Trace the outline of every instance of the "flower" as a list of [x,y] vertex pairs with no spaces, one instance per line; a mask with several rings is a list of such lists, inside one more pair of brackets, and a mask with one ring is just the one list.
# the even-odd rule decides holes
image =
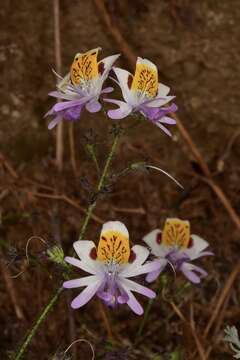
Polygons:
[[87,303],[96,294],[108,306],[114,308],[119,304],[126,304],[131,308],[133,312],[139,315],[143,314],[143,308],[137,300],[132,291],[139,293],[149,298],[153,298],[157,295],[153,291],[129,279],[131,277],[150,272],[155,271],[160,267],[157,261],[145,262],[149,254],[149,250],[143,246],[137,245],[133,246],[131,250],[129,244],[129,234],[127,229],[124,224],[118,221],[109,221],[103,225],[100,236],[100,240],[97,249],[93,241],[84,240],[76,241],[73,245],[76,252],[80,260],[72,257],[66,257],[65,261],[93,275],[63,282],[63,288],[71,288],[86,287],[71,303],[72,308],[76,309],[81,307]]
[[44,115],[47,116],[51,115],[55,117],[50,123],[48,127],[50,130],[60,122],[63,117],[66,120],[74,121],[79,119],[84,106],[90,113],[94,113],[100,111],[102,106],[99,100],[101,94],[112,92],[114,88],[108,87],[102,90],[103,83],[107,78],[113,64],[119,56],[119,54],[110,56],[98,62],[97,59],[98,51],[102,48],[97,48],[84,53],[80,53],[76,54],[69,73],[63,78],[56,74],[61,80],[57,87],[57,91],[50,92],[49,95],[59,99],[67,100],[66,101],[57,103]]
[[227,342],[229,342],[231,348],[234,352],[235,354],[233,357],[237,359],[240,359],[240,339],[239,337],[237,328],[234,326],[228,326],[224,329],[225,335],[224,340]]
[[159,269],[147,275],[146,280],[150,282],[154,281],[164,269],[168,263],[173,267],[174,271],[181,271],[187,278],[187,279],[193,283],[200,283],[202,277],[207,277],[207,272],[201,268],[193,264],[192,261],[198,258],[208,255],[213,255],[213,253],[205,250],[209,244],[199,236],[190,234],[190,225],[189,221],[184,221],[179,219],[171,218],[166,220],[163,230],[155,229],[143,238],[146,243],[151,249],[151,253],[158,257],[160,267]]
[[149,60],[138,57],[136,65],[135,75],[134,76],[127,71],[120,68],[114,67],[113,69],[117,77],[119,86],[121,87],[122,94],[125,101],[121,101],[113,99],[103,99],[106,101],[118,105],[119,109],[109,110],[107,115],[112,119],[122,119],[134,112],[139,112],[146,118],[163,130],[167,134],[171,137],[171,134],[164,124],[173,125],[177,122],[166,114],[177,111],[177,107],[174,103],[165,107],[169,102],[175,98],[175,96],[167,96],[170,90],[170,88],[158,82],[158,71],[156,66]]

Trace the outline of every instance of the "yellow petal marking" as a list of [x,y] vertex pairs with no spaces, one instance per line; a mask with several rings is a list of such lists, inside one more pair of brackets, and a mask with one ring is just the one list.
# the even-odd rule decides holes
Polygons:
[[131,90],[137,91],[141,93],[146,93],[147,96],[152,97],[156,96],[158,91],[158,73],[156,69],[146,64],[141,63],[137,63],[134,77],[131,86]]
[[129,259],[130,253],[129,238],[124,235],[120,232],[110,230],[105,232],[101,234],[101,237],[98,245],[97,254],[97,259],[101,261],[108,262],[112,262],[116,263],[121,264],[127,263]]
[[178,219],[167,219],[164,225],[163,231],[162,234],[162,244],[166,245],[167,246],[177,246],[182,249],[183,249],[187,248],[190,241],[190,225],[189,221],[185,221]]
[[81,82],[85,82],[89,80],[95,79],[98,75],[98,68],[97,57],[99,49],[97,48],[98,49],[94,49],[82,54],[80,53],[76,54],[76,55],[70,69],[70,77],[73,84],[76,85],[80,84]]

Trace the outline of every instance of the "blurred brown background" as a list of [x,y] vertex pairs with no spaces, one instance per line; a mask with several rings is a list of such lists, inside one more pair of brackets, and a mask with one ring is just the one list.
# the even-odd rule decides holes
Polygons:
[[[240,5],[238,0],[204,0],[200,1],[182,0],[123,0],[101,1],[60,0],[60,18],[62,65],[62,76],[67,72],[75,54],[100,46],[103,50],[100,57],[121,52],[122,41],[117,42],[113,32],[106,24],[106,14],[111,20],[112,28],[122,35],[130,49],[130,54],[148,58],[158,66],[160,81],[172,87],[170,92],[177,95],[178,115],[212,174],[207,179],[188,144],[177,127],[173,128],[173,139],[169,138],[154,126],[146,122],[123,138],[114,161],[115,173],[119,172],[130,163],[146,159],[149,163],[160,166],[176,177],[184,186],[184,191],[179,190],[169,179],[157,173],[133,173],[119,180],[98,204],[95,213],[101,220],[118,219],[126,223],[133,243],[139,241],[144,234],[163,223],[166,217],[175,216],[190,219],[193,231],[208,240],[216,256],[203,262],[210,275],[200,286],[191,288],[187,295],[175,300],[187,320],[193,315],[196,323],[195,335],[163,298],[154,304],[141,343],[134,347],[133,342],[140,320],[124,308],[109,315],[115,340],[113,348],[117,353],[110,356],[105,343],[107,337],[101,312],[97,301],[93,301],[80,311],[71,311],[64,296],[38,332],[26,355],[26,359],[52,359],[51,354],[68,346],[74,338],[86,338],[96,347],[96,359],[155,359],[178,348],[185,349],[184,359],[231,359],[232,357],[227,345],[222,341],[224,327],[229,324],[240,325],[238,265],[239,261],[240,165],[239,74],[240,52],[239,42],[240,30]],[[0,292],[0,358],[5,359],[15,349],[61,280],[60,272],[43,258],[44,269],[37,264],[44,247],[41,242],[33,241],[29,250],[37,260],[28,267],[24,256],[26,243],[32,235],[40,236],[49,244],[60,239],[66,252],[70,250],[72,242],[76,241],[89,196],[87,189],[97,180],[95,170],[84,147],[91,128],[99,146],[99,159],[102,164],[108,147],[105,130],[112,123],[100,114],[92,115],[85,112],[80,121],[74,125],[75,152],[77,164],[77,172],[71,166],[69,139],[69,124],[64,122],[64,166],[60,174],[55,166],[55,130],[49,132],[43,115],[54,102],[47,94],[55,87],[55,78],[50,68],[55,68],[53,2],[49,0],[27,1],[3,0],[1,5],[0,60],[1,75],[0,134],[1,165],[0,170],[0,242],[2,254]],[[87,344],[78,344],[76,359],[92,358]],[[93,220],[88,227],[87,237],[97,239],[101,224]],[[220,298],[222,302],[207,336],[202,335]],[[118,65],[131,69],[128,50],[118,61]],[[196,333],[205,352],[204,358],[196,350]],[[227,203],[214,192],[214,183],[224,192]],[[175,297],[174,284],[169,296]],[[20,273],[17,278],[8,278]],[[224,285],[228,289],[223,293]]]

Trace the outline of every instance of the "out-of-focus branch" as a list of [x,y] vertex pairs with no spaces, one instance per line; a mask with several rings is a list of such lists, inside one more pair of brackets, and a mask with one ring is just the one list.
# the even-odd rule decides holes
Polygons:
[[[54,24],[54,45],[55,59],[56,73],[61,74],[62,61],[61,60],[61,49],[60,28],[60,19],[59,0],[53,0],[53,4]],[[57,126],[56,139],[56,161],[58,169],[61,171],[63,166],[63,120],[62,122],[61,120]]]

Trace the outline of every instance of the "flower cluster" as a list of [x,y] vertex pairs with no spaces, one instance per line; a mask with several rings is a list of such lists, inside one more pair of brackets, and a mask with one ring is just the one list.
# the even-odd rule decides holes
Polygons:
[[[90,274],[91,275],[63,282],[64,288],[73,288],[84,287],[84,289],[71,303],[72,308],[76,309],[81,307],[91,300],[95,295],[104,301],[107,306],[114,308],[120,304],[127,304],[133,312],[139,315],[143,314],[143,309],[133,293],[139,293],[151,299],[156,296],[155,292],[130,278],[145,274],[146,283],[154,282],[168,264],[176,272],[181,271],[190,282],[197,284],[207,275],[206,271],[192,262],[199,258],[213,253],[206,250],[208,243],[197,235],[191,235],[189,222],[174,218],[166,219],[163,230],[155,229],[143,238],[147,246],[135,245],[130,249],[128,230],[125,225],[118,221],[109,221],[103,225],[97,248],[93,241],[81,240],[74,243],[74,249],[80,259],[69,257],[64,258],[66,262]],[[117,105],[116,109],[107,109],[106,114],[110,119],[119,120],[131,115],[139,115],[154,124],[171,137],[171,133],[165,125],[173,125],[177,122],[170,115],[177,111],[177,105],[171,101],[176,97],[169,95],[170,90],[168,86],[159,83],[157,67],[151,61],[138,57],[134,75],[123,69],[113,66],[120,54],[105,57],[102,61],[97,59],[100,48],[96,48],[85,53],[78,53],[75,57],[68,74],[63,78],[57,75],[60,80],[57,86],[57,91],[53,91],[49,95],[64,101],[58,102],[47,112],[46,116],[50,115],[54,117],[48,126],[50,130],[63,119],[70,121],[79,120],[83,109],[91,113],[95,113],[101,110],[104,103]],[[121,88],[123,100],[109,98],[104,95],[113,91],[114,87],[103,87],[108,77]],[[149,164],[148,168],[160,169]],[[109,76],[111,69],[114,76]]]
[[143,309],[132,292],[136,292],[153,299],[156,295],[152,290],[134,281],[128,279],[143,274],[147,274],[146,279],[148,283],[154,281],[169,262],[175,271],[180,270],[192,283],[200,283],[200,278],[208,274],[202,269],[192,264],[191,261],[203,256],[213,254],[205,250],[208,245],[206,241],[195,235],[190,235],[190,226],[188,221],[184,221],[177,219],[167,219],[163,231],[155,230],[148,235],[143,239],[150,248],[152,254],[156,256],[155,260],[147,261],[150,252],[146,247],[139,245],[134,245],[130,250],[129,241],[129,234],[125,225],[118,221],[111,221],[104,224],[100,236],[98,247],[96,248],[93,241],[85,240],[78,241],[74,243],[74,248],[80,260],[72,257],[66,257],[65,261],[92,275],[63,282],[64,288],[70,288],[87,287],[72,301],[71,305],[74,309],[79,308],[87,303],[96,294],[108,306],[114,308],[118,305],[126,303],[131,308],[133,312],[139,315],[143,314]]
[[[100,48],[96,48],[85,53],[78,53],[75,57],[68,74],[63,78],[57,74],[60,81],[57,86],[57,91],[51,91],[48,95],[65,101],[58,102],[47,112],[45,116],[54,116],[48,127],[50,130],[57,125],[63,119],[70,121],[75,121],[80,119],[81,113],[84,107],[89,113],[94,113],[101,110],[103,101],[117,105],[119,109],[108,110],[107,114],[110,119],[122,119],[133,113],[138,113],[156,125],[166,133],[171,136],[171,134],[165,125],[173,125],[177,122],[167,114],[175,112],[177,108],[176,104],[170,102],[175,98],[169,95],[170,88],[158,82],[158,71],[156,66],[151,61],[139,57],[136,64],[136,68],[134,76],[127,71],[113,66],[113,65],[118,58],[119,54],[106,57],[105,59],[98,61],[97,58]],[[109,72],[112,69],[116,76],[115,82],[120,86],[124,101],[106,98],[102,96],[113,91],[112,87],[103,87],[105,81],[109,76]]]
[[159,266],[158,262],[154,261],[145,263],[149,253],[148,249],[139,245],[135,245],[130,250],[129,241],[129,234],[127,229],[124,224],[118,221],[111,221],[104,224],[100,235],[100,239],[97,250],[93,241],[83,240],[74,243],[74,248],[80,260],[72,257],[66,257],[65,261],[91,274],[90,276],[64,282],[63,286],[66,288],[74,288],[86,286],[79,296],[76,297],[70,305],[74,308],[78,308],[86,304],[95,294],[105,302],[105,304],[111,307],[116,307],[117,305],[126,303],[136,314],[141,315],[144,311],[132,292],[134,291],[151,298],[155,298],[155,293],[151,290],[129,279],[132,277],[158,270]]

